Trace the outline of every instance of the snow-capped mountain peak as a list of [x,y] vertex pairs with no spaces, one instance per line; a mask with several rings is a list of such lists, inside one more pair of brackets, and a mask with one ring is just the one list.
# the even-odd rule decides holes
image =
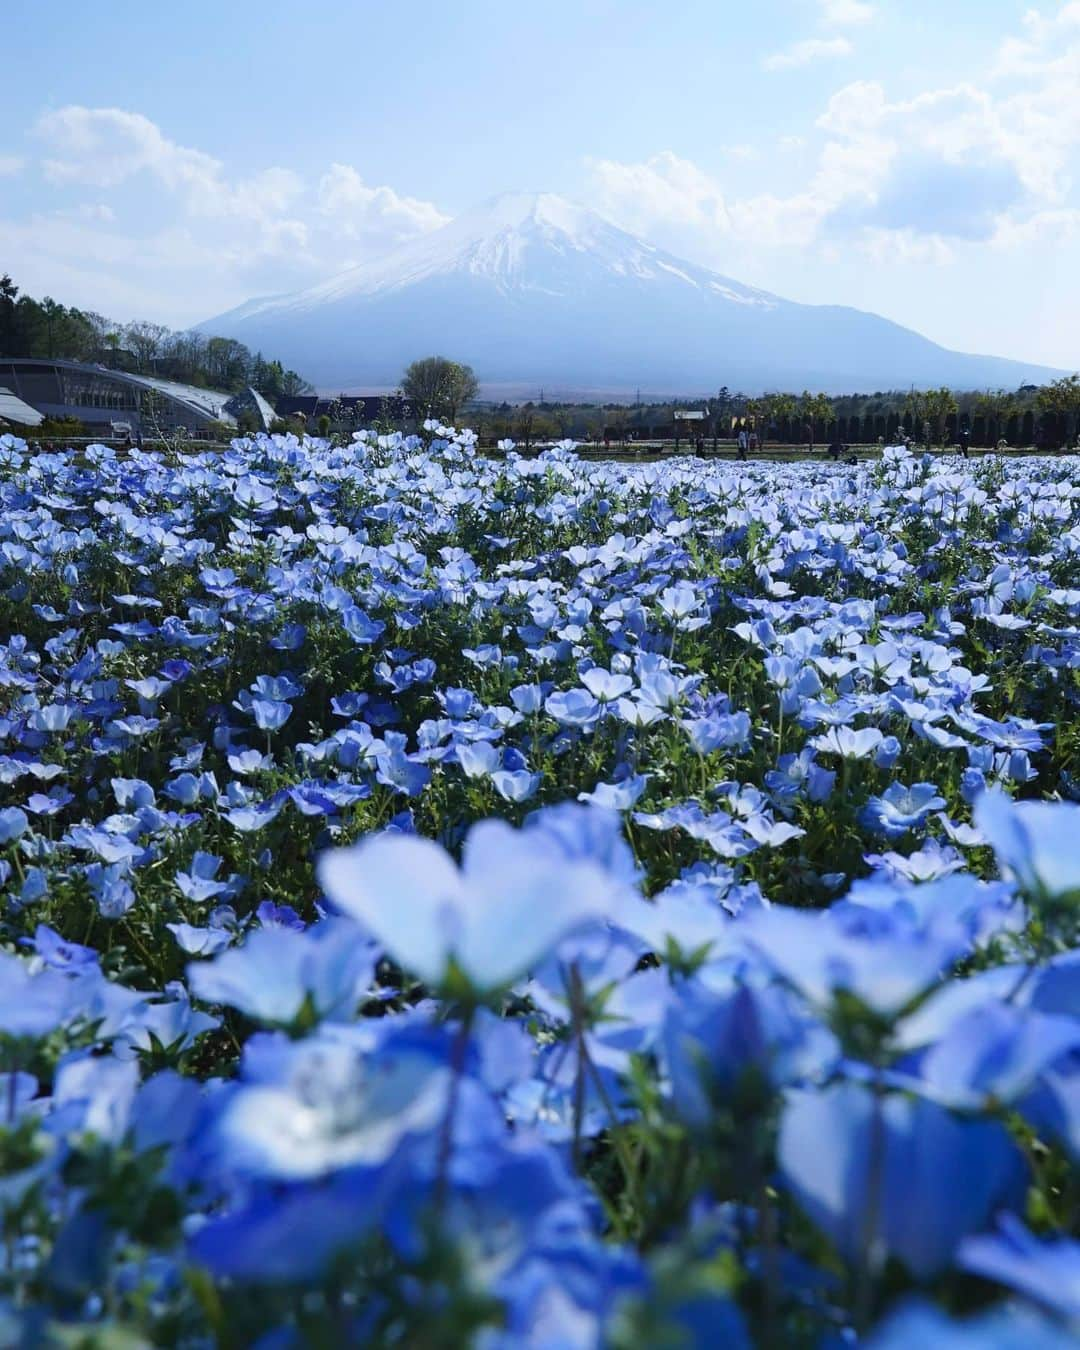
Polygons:
[[361,297],[373,297],[437,277],[467,276],[492,284],[501,292],[532,291],[554,296],[581,297],[583,288],[609,277],[712,289],[714,293],[745,304],[775,305],[776,298],[676,259],[618,227],[592,209],[550,193],[510,193],[492,199],[430,233],[413,239],[375,260],[359,264],[297,294],[254,301],[229,316],[236,319],[282,311],[303,312]]
[[254,349],[272,351],[322,387],[393,386],[410,360],[438,351],[469,362],[488,385],[528,384],[613,392],[640,387],[654,393],[711,391],[723,384],[746,389],[814,387],[842,391],[948,383],[965,388],[1018,384],[1046,373],[1018,363],[958,355],[873,314],[840,307],[798,305],[678,257],[618,227],[590,208],[549,193],[510,193],[488,201],[425,235],[295,294],[255,300],[201,326],[206,332],[238,338]]

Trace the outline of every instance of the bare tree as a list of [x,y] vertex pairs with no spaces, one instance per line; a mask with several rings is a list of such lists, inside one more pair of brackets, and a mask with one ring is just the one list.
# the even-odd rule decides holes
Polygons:
[[471,367],[440,356],[433,356],[413,362],[404,373],[401,384],[402,392],[426,416],[445,417],[455,424],[459,410],[477,396],[478,382]]
[[536,413],[533,404],[525,404],[515,410],[513,422],[513,433],[517,440],[523,444],[527,453],[536,430]]
[[163,325],[139,320],[128,325],[124,331],[124,337],[127,345],[135,357],[138,369],[144,371],[149,368],[160,352],[165,341],[170,335],[170,330]]

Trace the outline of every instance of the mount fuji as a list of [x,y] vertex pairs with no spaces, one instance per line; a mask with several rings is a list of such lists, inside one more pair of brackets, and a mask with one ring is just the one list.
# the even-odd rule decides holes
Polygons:
[[325,390],[395,387],[408,362],[438,352],[474,366],[484,392],[510,395],[544,385],[553,392],[617,396],[638,389],[651,395],[710,393],[723,384],[752,393],[768,388],[817,389],[835,393],[947,384],[957,388],[1010,387],[1055,377],[1059,372],[1013,360],[956,353],[880,316],[853,308],[797,304],[683,260],[617,227],[593,211],[551,194],[511,194],[494,200],[386,254],[297,293],[257,299],[198,326],[206,334],[236,338],[252,349],[270,351]]

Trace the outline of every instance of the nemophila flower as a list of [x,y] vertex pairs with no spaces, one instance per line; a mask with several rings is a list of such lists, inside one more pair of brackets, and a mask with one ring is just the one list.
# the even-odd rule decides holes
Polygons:
[[585,672],[581,677],[582,683],[592,696],[601,703],[612,702],[627,694],[633,687],[634,682],[631,676],[624,673],[615,673],[596,667]]
[[962,1268],[1003,1285],[1061,1318],[1075,1330],[1080,1324],[1080,1244],[1068,1238],[1060,1238],[1040,1243],[1013,1215],[1005,1214],[998,1219],[998,1234],[970,1237],[963,1243],[957,1256],[957,1262]]
[[641,874],[633,853],[624,835],[621,817],[612,810],[597,807],[585,808],[567,801],[532,812],[525,820],[524,830],[537,839],[543,840],[566,860],[589,862],[603,869],[608,876],[612,887],[609,893],[609,914],[616,915],[622,898],[637,887]]
[[956,1018],[938,1041],[930,1046],[911,1070],[916,1090],[946,1105],[963,1110],[984,1110],[1013,1105],[1029,1092],[1042,1074],[1080,1048],[1080,1018],[1047,1014],[1005,1002],[984,1004]]
[[578,801],[611,810],[623,811],[631,810],[646,789],[649,774],[637,774],[613,783],[598,783],[591,792],[582,792],[578,794]]
[[981,769],[970,767],[963,771],[961,775],[960,794],[965,803],[971,807],[987,788],[987,784],[985,774]]
[[1013,718],[1005,722],[997,722],[974,713],[958,719],[960,726],[975,733],[995,747],[1006,750],[1037,751],[1043,748],[1044,743],[1041,732],[1053,729],[1053,724],[1031,722],[1023,719]]
[[119,919],[134,906],[136,898],[134,890],[128,878],[126,854],[120,861],[105,864],[98,862],[88,864],[82,871],[101,916],[108,919]]
[[252,749],[231,751],[227,756],[227,762],[232,771],[243,776],[269,769],[273,767],[273,760],[259,751]]
[[869,727],[857,730],[845,725],[835,725],[821,735],[811,739],[809,744],[818,754],[834,754],[846,759],[858,760],[867,758],[876,753],[885,738],[879,728]]
[[264,802],[249,806],[239,807],[225,813],[225,819],[236,829],[244,833],[259,832],[279,816],[288,794],[280,793]]
[[994,849],[1000,867],[1032,895],[1045,895],[1056,898],[1080,891],[1080,806],[1069,803],[1013,802],[1002,792],[993,790],[980,795],[975,806],[975,823]]
[[667,714],[659,707],[653,703],[623,698],[616,701],[615,710],[620,719],[632,727],[641,729],[649,726],[665,718]]
[[78,1012],[78,993],[74,985],[54,968],[33,972],[27,962],[6,953],[0,953],[0,1034],[15,1040],[44,1037],[57,1029]]
[[503,652],[498,644],[482,644],[475,648],[462,648],[462,655],[473,664],[483,668],[490,668],[500,665],[503,660]]
[[874,755],[874,762],[877,767],[883,769],[891,769],[900,757],[901,745],[896,736],[885,736],[878,746]]
[[751,739],[751,721],[746,711],[738,713],[683,720],[681,724],[687,732],[693,748],[700,754],[709,754],[719,749],[745,749]]
[[602,706],[590,691],[582,687],[569,690],[558,690],[548,696],[544,703],[544,708],[547,713],[562,725],[572,727],[590,727],[602,715]]
[[[182,806],[192,806],[199,800],[202,793],[202,783],[200,777],[190,773],[183,773],[164,784],[163,793],[172,800]],[[211,795],[216,797],[217,793],[213,791]]]
[[262,901],[256,910],[255,917],[262,926],[279,926],[302,931],[308,926],[292,907],[287,905],[278,905],[271,901]]
[[611,880],[605,869],[589,858],[560,857],[542,831],[516,831],[502,822],[491,820],[475,825],[467,836],[460,870],[442,849],[426,839],[384,835],[323,855],[318,870],[320,884],[338,909],[356,919],[379,941],[392,958],[435,990],[459,981],[481,996],[512,984],[566,934],[607,914],[611,903]]
[[661,611],[668,620],[683,631],[694,631],[708,622],[708,616],[697,613],[704,605],[704,598],[695,587],[685,582],[679,582],[661,592],[657,602]]
[[807,833],[804,829],[787,821],[775,821],[763,813],[756,813],[745,818],[741,823],[742,829],[756,844],[772,848],[781,847],[790,840],[802,837]]
[[50,817],[58,814],[75,799],[75,795],[66,789],[62,788],[51,789],[48,794],[34,793],[26,800],[25,809],[33,814]]
[[522,715],[529,716],[536,714],[543,707],[544,693],[544,688],[541,684],[517,685],[510,690],[510,698],[514,706]]
[[944,847],[936,840],[931,839],[918,851],[906,856],[893,852],[882,854],[865,854],[864,859],[869,866],[883,871],[894,881],[927,882],[939,879],[962,869],[965,861],[955,849]]
[[125,685],[133,690],[139,698],[141,711],[148,714],[152,712],[154,707],[169,691],[172,687],[172,683],[168,680],[153,676],[148,676],[137,680],[125,679]]
[[205,1002],[233,1006],[256,1021],[289,1027],[304,1015],[315,1019],[351,1016],[370,985],[375,962],[370,948],[351,924],[326,922],[303,932],[279,926],[251,929],[242,944],[217,956],[213,961],[189,966],[188,981],[193,994]]
[[192,859],[189,872],[178,872],[175,877],[176,884],[185,898],[200,903],[215,898],[226,890],[228,884],[216,880],[217,874],[223,861],[221,857],[197,850]]
[[946,803],[932,783],[917,783],[909,787],[901,783],[893,783],[880,795],[869,798],[860,815],[862,822],[870,829],[891,838],[898,838],[909,831],[923,827],[931,813],[944,807]]
[[56,930],[45,924],[38,924],[32,939],[23,939],[24,943],[32,948],[43,966],[69,973],[94,970],[99,964],[98,952],[84,945],[64,940]]
[[32,713],[28,723],[33,729],[51,734],[57,734],[66,731],[75,712],[74,708],[69,705],[61,704],[48,704]]
[[118,1144],[127,1132],[139,1079],[138,1066],[133,1062],[78,1053],[64,1059],[56,1069],[52,1100],[52,1111],[46,1127],[53,1132],[68,1134],[83,1133],[91,1135],[105,1143]]
[[221,1024],[216,1017],[193,1008],[186,988],[178,981],[170,981],[157,996],[138,998],[116,1013],[110,1032],[114,1054],[121,1059],[131,1059],[140,1054],[164,1052],[177,1055],[190,1048],[197,1038]]
[[25,812],[17,807],[0,808],[0,845],[7,844],[19,838],[29,827],[29,821]]
[[385,1188],[376,1172],[352,1170],[319,1187],[303,1186],[287,1189],[277,1186],[250,1193],[242,1204],[214,1217],[191,1232],[188,1244],[193,1259],[218,1277],[243,1285],[307,1286],[329,1270],[340,1253],[356,1245],[366,1234],[377,1230],[383,1216],[382,1198]]
[[39,867],[31,867],[27,870],[18,894],[18,905],[26,906],[42,899],[47,895],[49,887],[49,880],[44,870]]
[[172,757],[169,762],[169,767],[172,771],[177,772],[196,769],[202,764],[206,748],[203,743],[197,742],[183,752]]
[[285,701],[299,697],[303,692],[303,688],[298,684],[287,674],[283,674],[272,676],[264,674],[257,677],[251,686],[252,692],[260,698],[274,702]]
[[750,622],[745,622],[733,626],[732,631],[744,641],[765,650],[771,649],[777,643],[777,634],[771,623],[765,619]]
[[1067,1350],[1076,1343],[1072,1333],[1048,1320],[1016,1307],[1000,1306],[964,1320],[953,1320],[928,1301],[912,1299],[891,1313],[866,1341],[867,1350],[910,1350],[911,1346],[923,1345],[938,1350]]
[[968,935],[956,924],[918,931],[902,920],[882,914],[874,925],[861,925],[856,919],[830,912],[816,914],[778,907],[749,916],[739,933],[762,961],[819,1008],[827,1008],[837,993],[853,994],[863,1005],[885,1017],[894,1016],[927,992],[968,947]]
[[384,633],[386,625],[380,620],[374,620],[359,606],[351,605],[341,612],[341,622],[347,633],[357,645],[365,646],[373,643]]
[[650,704],[665,711],[674,710],[690,696],[700,683],[700,676],[679,676],[657,660],[648,660],[644,654],[638,661],[639,688],[635,692],[634,697],[644,703]]
[[276,702],[260,698],[251,699],[250,711],[257,727],[265,731],[276,731],[283,727],[291,715],[293,710],[290,704],[286,702]]
[[825,801],[832,792],[837,773],[825,769],[815,761],[815,753],[809,746],[796,754],[786,754],[779,757],[777,769],[766,771],[764,782],[775,802],[782,807],[786,806],[803,791],[811,802]]
[[213,956],[229,947],[237,939],[234,931],[225,927],[198,927],[182,922],[165,924],[166,928],[172,932],[180,949],[189,955],[208,957]]
[[404,1024],[388,1019],[350,1027],[347,1034],[318,1034],[299,1042],[280,1042],[266,1038],[253,1040],[242,1064],[241,1083],[219,1099],[210,1142],[218,1155],[212,1166],[230,1174],[283,1182],[309,1180],[346,1167],[377,1166],[385,1163],[408,1135],[433,1133],[444,1118],[451,1078],[449,1034],[411,1021]]
[[137,715],[133,715],[125,718],[110,721],[107,726],[109,733],[121,740],[140,740],[157,730],[160,725],[160,719],[152,717],[145,717]]
[[501,751],[489,741],[479,741],[471,743],[459,743],[455,748],[456,757],[466,776],[470,778],[481,778],[491,775],[502,762]]
[[829,1032],[805,1012],[789,992],[776,986],[759,989],[739,984],[717,993],[699,983],[687,982],[678,989],[676,998],[667,1009],[662,1040],[662,1052],[673,1104],[680,1117],[698,1129],[708,1129],[719,1106],[741,1100],[748,1110],[764,1110],[770,1095],[787,1084],[827,1074],[839,1057],[839,1047]]
[[778,1151],[782,1181],[816,1225],[829,1237],[846,1259],[880,1268],[887,1256],[898,1258],[918,1279],[931,1278],[948,1264],[964,1238],[983,1229],[1000,1207],[1019,1204],[1027,1180],[1023,1158],[1003,1126],[995,1121],[965,1120],[930,1102],[890,1093],[880,1096],[860,1083],[839,1083],[826,1088],[790,1091],[781,1121]]
[[455,719],[462,719],[467,717],[472,713],[477,701],[472,691],[462,688],[449,688],[439,693],[438,697],[446,712],[448,717]]
[[395,733],[388,733],[383,747],[375,755],[376,777],[379,782],[413,797],[423,791],[431,779],[431,769],[405,751],[405,737]]
[[541,774],[531,773],[527,769],[511,770],[502,769],[491,773],[491,781],[501,797],[510,802],[518,803],[528,800],[535,795],[541,781]]

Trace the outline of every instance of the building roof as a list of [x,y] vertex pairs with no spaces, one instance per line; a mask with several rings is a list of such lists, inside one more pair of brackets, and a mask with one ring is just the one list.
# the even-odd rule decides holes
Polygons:
[[269,430],[271,422],[275,420],[277,415],[271,404],[253,387],[249,387],[248,391],[257,406],[264,424],[263,430]]
[[4,387],[0,387],[0,422],[5,422],[34,427],[39,426],[44,420],[43,415],[31,406],[21,400],[13,393]]
[[192,386],[177,381],[112,369],[103,365],[56,358],[6,358],[0,358],[0,365],[47,365],[75,371],[88,372],[136,388],[155,391],[201,417],[234,425],[236,421],[235,407],[254,406],[266,431],[276,415],[270,404],[256,391],[250,388],[238,394]]

